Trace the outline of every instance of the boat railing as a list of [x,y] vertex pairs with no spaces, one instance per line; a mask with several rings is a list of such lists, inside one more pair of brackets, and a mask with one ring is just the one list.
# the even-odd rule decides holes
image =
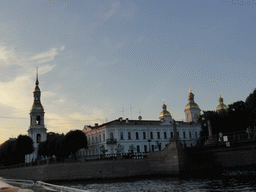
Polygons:
[[36,184],[36,186],[40,186],[45,188],[48,189],[53,190],[51,189],[55,190],[53,189],[60,191],[77,192],[86,192],[86,190],[82,190],[74,188],[66,187],[67,186],[56,185],[48,183],[43,182],[41,181],[37,181]]

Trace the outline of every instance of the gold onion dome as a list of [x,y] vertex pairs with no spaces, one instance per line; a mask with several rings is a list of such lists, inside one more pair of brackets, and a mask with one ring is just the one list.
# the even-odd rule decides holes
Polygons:
[[194,102],[194,95],[191,91],[191,87],[190,86],[188,97],[189,102],[186,106],[185,109],[200,109],[197,103]]
[[218,98],[219,104],[216,109],[216,111],[223,110],[229,109],[228,108],[223,102],[223,98],[220,96],[219,100]]
[[199,108],[198,104],[194,103],[188,103],[185,108],[186,109],[199,109]]
[[172,117],[169,111],[167,111],[167,107],[164,103],[162,106],[163,111],[160,113],[159,118],[160,119],[168,117]]

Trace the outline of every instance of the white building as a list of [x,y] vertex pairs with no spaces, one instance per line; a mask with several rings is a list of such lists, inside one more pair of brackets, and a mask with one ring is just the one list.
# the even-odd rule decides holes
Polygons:
[[40,87],[39,89],[38,73],[37,73],[35,85],[36,85],[33,93],[34,95],[34,100],[30,113],[30,125],[28,131],[28,136],[30,136],[32,138],[35,151],[34,149],[34,152],[32,154],[26,155],[26,160],[24,161],[29,162],[34,161],[37,157],[38,145],[41,141],[45,141],[47,139],[47,135],[46,133],[47,129],[45,128],[44,121],[44,109],[42,105],[40,100],[41,94]]
[[[120,118],[100,125],[96,124],[93,126],[84,126],[83,132],[87,135],[88,148],[79,150],[79,155],[83,156],[86,155],[97,155],[101,154],[103,148],[106,150],[106,154],[116,153],[117,149],[121,148],[121,152],[126,153],[132,150],[135,152],[141,152],[156,151],[165,147],[170,141],[174,137],[173,124],[174,120],[171,115],[167,110],[167,106],[163,103],[162,109],[163,109],[159,116],[159,120],[142,120],[141,115],[138,120],[134,120],[124,119]],[[201,126],[199,123],[186,122],[180,121],[176,121],[177,131],[178,136],[183,144],[185,140],[186,146],[192,146],[196,145],[197,139],[200,136]],[[186,112],[191,114],[190,110],[194,110],[195,105],[191,105],[191,108],[186,106]],[[189,94],[189,100],[192,99],[191,95],[191,91]],[[200,110],[198,106],[199,112],[200,116]],[[195,118],[195,116],[191,119]]]

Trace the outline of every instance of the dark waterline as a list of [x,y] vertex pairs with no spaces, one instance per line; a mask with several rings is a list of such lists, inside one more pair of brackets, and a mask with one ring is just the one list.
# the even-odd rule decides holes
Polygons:
[[206,179],[202,178],[187,178],[164,176],[166,177],[149,177],[145,178],[141,177],[137,178],[108,179],[94,180],[82,180],[72,181],[50,182],[52,183],[80,189],[90,192],[106,191],[171,191],[233,191],[256,191],[256,172],[252,171],[238,170],[234,170],[232,171],[228,171],[219,178]]

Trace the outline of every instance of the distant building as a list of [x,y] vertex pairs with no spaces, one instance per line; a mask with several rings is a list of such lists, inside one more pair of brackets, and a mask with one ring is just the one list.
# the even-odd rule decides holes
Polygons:
[[[100,125],[96,124],[93,126],[84,126],[83,132],[87,135],[88,149],[81,149],[78,155],[97,155],[101,154],[103,145],[106,152],[106,154],[116,153],[119,147],[121,147],[121,152],[128,153],[132,150],[135,152],[140,152],[157,151],[166,147],[166,146],[174,136],[173,125],[174,120],[171,115],[169,111],[167,111],[167,107],[164,102],[162,107],[162,111],[159,116],[159,120],[142,120],[142,117],[140,115],[139,120],[134,120],[124,119],[120,118]],[[192,146],[196,145],[197,139],[200,136],[201,126],[199,123],[186,122],[180,121],[176,121],[177,129],[177,133],[180,140],[188,146]]]
[[32,154],[26,155],[26,162],[30,162],[35,160],[37,157],[38,145],[41,141],[45,141],[47,137],[46,131],[47,131],[44,124],[44,109],[40,101],[41,93],[39,86],[38,75],[38,71],[37,73],[36,80],[35,85],[36,85],[33,93],[34,95],[34,101],[32,107],[30,111],[30,125],[28,131],[28,136],[32,138],[35,151]]

